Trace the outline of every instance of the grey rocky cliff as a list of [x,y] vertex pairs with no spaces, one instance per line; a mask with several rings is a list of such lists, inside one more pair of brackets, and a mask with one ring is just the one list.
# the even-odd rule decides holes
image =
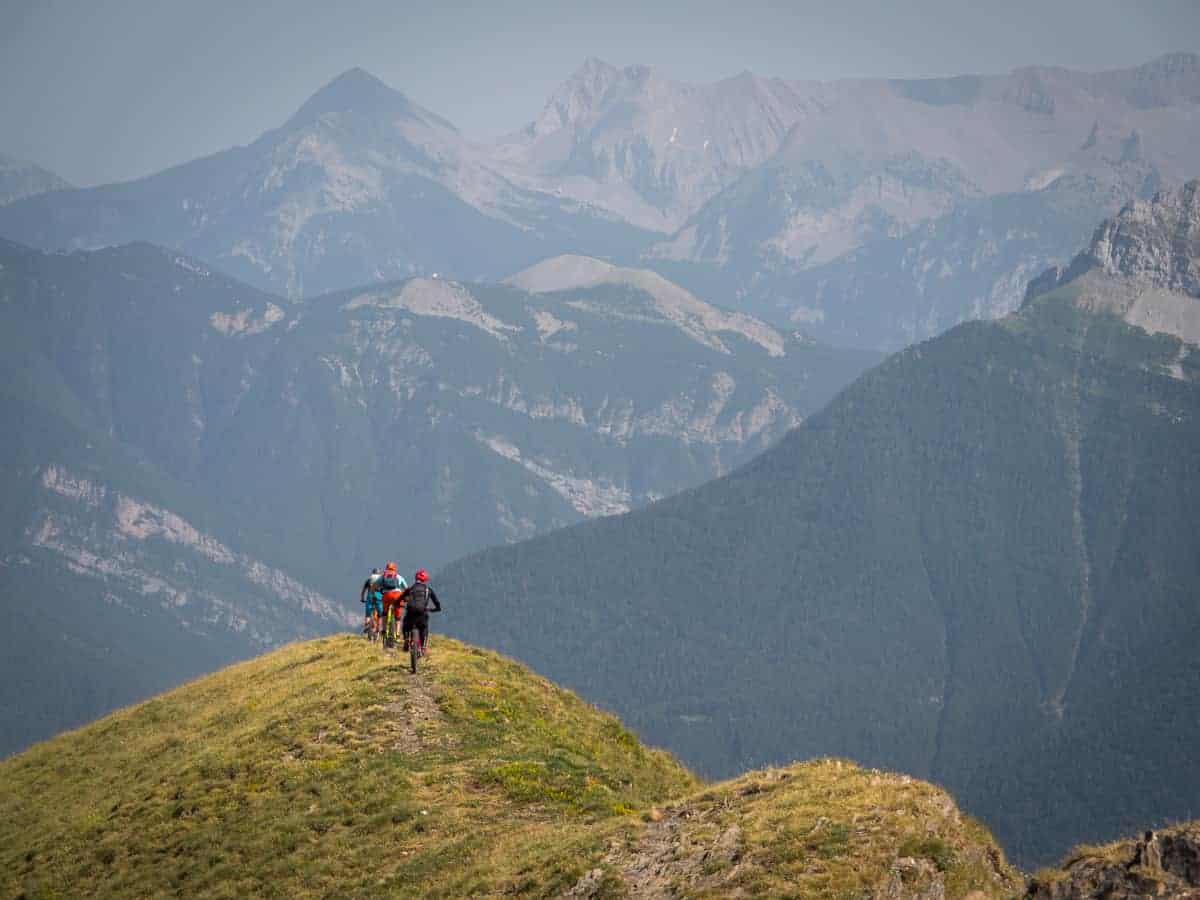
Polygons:
[[[1089,247],[1064,268],[1054,266],[1028,284],[1024,306],[1062,288],[1069,302],[1091,312],[1114,315],[1150,333],[1170,335],[1181,340],[1180,361],[1200,343],[1200,180],[1192,180],[1176,191],[1159,192],[1152,200],[1130,204],[1096,229]],[[1175,366],[1175,375],[1183,378],[1183,369]]]
[[1111,900],[1130,900],[1153,897],[1200,898],[1200,823],[1192,823],[1159,832],[1148,832],[1139,840],[1098,848],[1093,852],[1079,852],[1063,869],[1040,873],[1032,879],[1026,897],[1030,900],[1072,900],[1101,897]]
[[1068,267],[1052,267],[1030,282],[1026,294],[1026,303],[1095,269],[1111,277],[1134,280],[1145,286],[1180,292],[1200,298],[1200,179],[1193,179],[1178,190],[1160,192],[1148,201],[1138,201],[1128,205],[1116,216],[1104,222],[1096,229],[1089,247],[1077,255]]
[[1110,274],[1134,278],[1160,288],[1185,292],[1200,297],[1200,178],[1189,182],[1178,191],[1160,193],[1149,202],[1135,202],[1098,228],[1088,251],[1072,265],[1072,270],[1083,261]]

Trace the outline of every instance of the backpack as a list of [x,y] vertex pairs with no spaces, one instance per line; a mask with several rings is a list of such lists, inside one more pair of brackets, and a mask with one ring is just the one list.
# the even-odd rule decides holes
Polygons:
[[382,592],[394,590],[400,590],[400,581],[398,573],[393,572],[389,572],[382,575],[376,589]]
[[408,609],[418,613],[423,613],[428,611],[430,590],[427,584],[423,582],[417,582],[408,589],[407,596],[407,601]]

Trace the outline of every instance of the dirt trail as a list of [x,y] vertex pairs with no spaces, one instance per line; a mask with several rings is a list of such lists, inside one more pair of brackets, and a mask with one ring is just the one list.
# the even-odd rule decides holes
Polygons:
[[415,675],[408,672],[406,653],[398,663],[403,661],[403,695],[383,708],[393,714],[399,727],[391,749],[404,753],[415,753],[436,747],[447,747],[448,739],[444,727],[444,715],[435,698],[433,687],[434,673],[427,668],[422,669]]
[[[610,871],[618,874],[627,897],[655,900],[679,896],[680,887],[692,891],[704,888],[715,888],[730,878],[741,855],[742,831],[736,823],[723,828],[718,818],[728,809],[728,799],[716,804],[688,803],[655,813],[662,817],[648,823],[632,846],[615,848],[603,860]],[[585,874],[564,896],[578,898],[600,897],[604,887],[605,869],[596,868]],[[725,896],[740,896],[736,890]]]

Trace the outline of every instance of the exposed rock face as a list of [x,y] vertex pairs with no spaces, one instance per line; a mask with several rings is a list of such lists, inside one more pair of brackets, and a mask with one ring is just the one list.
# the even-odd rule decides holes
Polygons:
[[1200,298],[1200,179],[1188,182],[1180,191],[1159,193],[1152,201],[1135,203],[1127,207],[1116,217],[1100,226],[1093,239],[1091,247],[1072,266],[1072,270],[1084,263],[1102,268],[1106,273],[1134,278],[1157,287],[1185,292]]
[[1200,180],[1193,180],[1176,191],[1159,193],[1150,201],[1132,203],[1097,229],[1089,247],[1077,256],[1067,268],[1052,267],[1030,282],[1026,292],[1026,304],[1051,291],[1070,285],[1076,307],[1114,314],[1149,332],[1170,334],[1191,345],[1200,344],[1200,248]]
[[649,270],[621,268],[602,261],[575,255],[564,255],[540,263],[513,276],[509,282],[533,293],[541,293],[590,288],[605,284],[624,285],[643,292],[652,302],[646,313],[671,323],[697,342],[726,354],[731,352],[716,334],[723,332],[737,335],[763,348],[772,358],[786,355],[787,338],[770,326],[750,316],[727,312],[704,302],[672,282]]
[[1109,900],[1130,900],[1153,897],[1200,898],[1200,823],[1190,824],[1159,832],[1147,832],[1140,840],[1112,845],[1089,852],[1077,854],[1063,869],[1040,874],[1032,879],[1026,897],[1030,900],[1072,900],[1103,897]]
[[1030,274],[1069,259],[1100,221],[1129,202],[1196,176],[1193,148],[1200,142],[1200,56],[1179,53],[1133,69],[1098,74],[1034,67],[1005,75],[905,80],[787,81],[745,73],[710,84],[680,83],[647,66],[615,67],[591,58],[557,90],[530,125],[496,142],[474,142],[445,120],[359,69],[349,71],[316,93],[295,115],[254,142],[133,182],[70,192],[28,185],[6,195],[4,161],[0,159],[0,235],[48,250],[93,248],[146,239],[205,260],[239,279],[292,298],[418,276],[491,281],[564,252],[651,266],[701,299],[780,322],[803,322],[814,337],[841,345],[891,350],[930,337],[966,319],[1003,316],[1015,309]]

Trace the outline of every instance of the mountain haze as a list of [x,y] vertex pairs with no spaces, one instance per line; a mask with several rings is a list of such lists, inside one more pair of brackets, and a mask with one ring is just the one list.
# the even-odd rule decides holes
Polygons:
[[1200,638],[1194,586],[1199,584],[1200,354],[1193,328],[1199,208],[1194,184],[1128,209],[1102,228],[1072,266],[1035,282],[1021,311],[994,324],[970,323],[888,359],[763,455],[729,476],[636,512],[469,557],[443,570],[437,584],[467,608],[454,630],[512,653],[623,714],[635,728],[707,773],[725,774],[773,760],[832,753],[912,772],[948,785],[1021,861],[1048,861],[1073,841],[1114,836],[1165,818],[1186,817],[1200,788],[1188,761],[1198,740],[1192,649]]
[[[851,79],[832,82],[784,81],[746,73],[708,85],[676,83],[646,65],[618,69],[592,58],[559,89],[538,119],[500,145],[506,154],[522,160],[566,193],[599,184],[625,189],[666,218],[660,228],[644,219],[645,226],[689,236],[689,220],[746,174],[767,163],[767,171],[821,176],[826,201],[836,186],[875,194],[860,205],[889,217],[901,228],[936,211],[937,202],[904,213],[887,203],[912,204],[931,176],[952,194],[997,194],[1044,186],[1057,177],[1112,165],[1100,146],[1112,136],[1138,145],[1118,148],[1126,157],[1142,154],[1171,181],[1193,175],[1189,143],[1196,129],[1189,112],[1200,96],[1200,57],[1181,52],[1133,69],[1090,74],[1049,67],[1028,67],[1006,75],[913,80]],[[802,206],[790,208],[782,226],[799,227],[810,213]],[[609,208],[631,222],[640,219],[635,210],[618,207],[619,194]],[[804,246],[791,247],[784,238],[782,255],[794,257]],[[727,240],[745,241],[750,235],[731,231]],[[801,193],[794,199],[802,205],[814,195]],[[719,241],[708,252],[719,253]]]
[[[536,294],[513,287],[418,278],[296,302],[250,288],[193,259],[147,244],[58,255],[0,242],[0,319],[6,431],[0,466],[0,493],[9,512],[0,535],[0,573],[13,656],[1,705],[8,750],[217,665],[281,642],[342,627],[358,612],[357,589],[367,568],[394,558],[408,571],[592,517],[623,512],[726,472],[777,440],[877,359],[872,354],[831,350],[749,318],[717,311],[652,273],[625,272],[626,279]],[[76,602],[41,610],[59,571],[72,572]],[[187,652],[173,653],[148,635],[181,632],[189,635]]]
[[66,192],[49,202],[19,204],[6,212],[0,231],[10,238],[47,249],[86,249],[141,240],[168,245],[259,286],[291,297],[446,270],[467,279],[497,277],[534,260],[581,244],[572,236],[578,231],[595,253],[620,253],[643,243],[637,230],[558,198],[520,189],[481,163],[482,150],[463,137],[451,124],[360,69],[351,69],[320,90],[283,124],[247,146],[230,149],[133,182]]
[[31,163],[0,153],[0,206],[34,195],[71,187],[68,183],[53,173]]
[[[482,142],[359,67],[343,72],[256,140],[131,182],[77,190],[37,165],[0,157],[0,611],[0,894],[18,896],[802,896],[891,900],[1199,896],[1200,769],[1200,156],[1200,54],[1174,53],[1132,68],[1088,73],[1048,66],[929,79],[782,80],[747,72],[711,83],[681,83],[655,68],[587,58],[522,129]],[[386,560],[429,571],[446,608],[419,676],[358,634],[362,577]]]
[[[204,340],[211,320],[262,324],[283,312],[272,300],[176,255],[144,245],[88,254],[51,255],[0,241],[0,411],[6,426],[0,446],[0,493],[6,513],[0,536],[0,595],[7,620],[0,706],[0,753],[7,753],[119,706],[287,640],[315,635],[349,623],[345,607],[239,546],[219,503],[195,483],[206,429],[237,411],[246,366],[261,365],[265,343],[249,336],[235,361]],[[204,348],[208,365],[193,351]]]
[[[478,142],[360,69],[350,70],[317,92],[297,113],[256,141],[131,183],[26,198],[0,210],[0,235],[45,249],[78,249],[147,239],[187,253],[253,284],[291,298],[414,276],[493,281],[563,253],[601,258],[620,266],[651,265],[704,300],[780,322],[800,323],[818,337],[841,344],[895,349],[968,319],[1003,315],[1018,306],[1024,281],[1049,264],[1065,262],[1097,221],[1133,200],[1196,176],[1192,149],[1199,139],[1200,56],[1180,52],[1133,69],[1094,73],[1035,66],[1004,75],[918,80],[785,81],[746,73],[711,84],[676,83],[649,66],[615,67],[591,58],[557,90],[530,125],[494,143]],[[898,297],[880,296],[877,284],[889,284]]]

